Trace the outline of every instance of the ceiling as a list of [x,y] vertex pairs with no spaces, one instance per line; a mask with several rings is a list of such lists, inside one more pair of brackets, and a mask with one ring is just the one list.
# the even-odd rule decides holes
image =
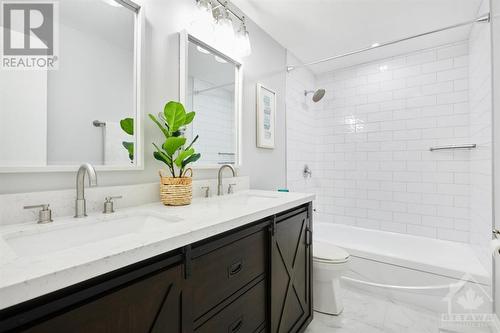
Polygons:
[[[263,29],[305,63],[368,47],[375,43],[381,43],[398,39],[444,27],[472,19],[483,13],[478,13],[481,0],[233,0],[232,2]],[[377,49],[310,67],[317,74],[357,64],[406,53],[468,38],[470,27],[454,29],[390,46]]]

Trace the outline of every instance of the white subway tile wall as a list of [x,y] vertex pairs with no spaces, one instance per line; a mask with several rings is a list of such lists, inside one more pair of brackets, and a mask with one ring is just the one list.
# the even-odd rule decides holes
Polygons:
[[[312,136],[317,137],[314,174],[316,178],[317,210],[319,220],[462,242],[471,242],[472,236],[471,208],[471,173],[475,167],[470,158],[478,153],[468,150],[428,151],[433,146],[471,143],[481,133],[481,144],[491,139],[487,132],[483,131],[489,110],[484,105],[473,112],[482,114],[481,123],[471,127],[471,115],[468,98],[477,98],[473,93],[469,94],[469,72],[474,73],[469,67],[469,42],[465,41],[319,75],[316,85],[327,89],[327,97],[314,109],[315,123],[314,135],[309,136],[307,131],[300,131],[302,138],[298,138],[299,125],[310,124],[309,115],[297,120],[291,103],[287,103],[289,136],[298,136],[295,141],[289,139],[289,154],[304,157],[313,141]],[[479,169],[492,157],[485,154],[478,157]],[[290,80],[288,88],[300,91],[300,83]],[[487,183],[486,178],[472,176],[480,184]],[[484,205],[484,197],[476,196],[479,206]],[[294,101],[293,107],[298,107],[300,101]],[[289,95],[287,101],[294,100]],[[297,162],[292,156],[288,159]]]
[[215,164],[234,163],[236,150],[234,99],[234,90],[231,86],[227,87],[222,87],[211,90],[206,89],[217,87],[212,84],[203,80],[190,78],[188,107],[197,112],[195,121],[193,124],[193,133],[201,137],[196,143],[195,149],[202,154],[202,160],[204,164]]

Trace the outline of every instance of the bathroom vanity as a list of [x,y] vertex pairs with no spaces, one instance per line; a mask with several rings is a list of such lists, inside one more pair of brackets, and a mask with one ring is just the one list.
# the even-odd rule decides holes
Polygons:
[[[246,191],[224,198],[200,199],[191,206],[166,208],[158,204],[135,208],[117,215],[120,219],[157,218],[168,212],[169,216],[184,216],[182,221],[166,222],[170,229],[149,232],[144,230],[129,240],[129,247],[118,239],[110,240],[107,245],[96,243],[102,250],[99,255],[86,253],[80,257],[74,252],[74,261],[68,268],[68,262],[58,270],[64,256],[61,251],[55,254],[58,258],[51,262],[50,253],[46,255],[46,265],[41,264],[43,256],[18,259],[17,264],[0,263],[0,270],[5,278],[0,285],[1,310],[0,315],[0,331],[45,332],[229,332],[302,332],[312,318],[312,254],[311,195],[257,191]],[[31,261],[32,265],[16,279],[15,269]],[[20,233],[3,234],[3,240],[7,245]],[[99,220],[93,225],[113,223],[113,220]],[[61,220],[60,224],[81,222]],[[43,227],[38,225],[35,234]],[[53,230],[60,232],[61,225]],[[72,257],[69,248],[68,261]],[[155,228],[150,220],[149,227]]]

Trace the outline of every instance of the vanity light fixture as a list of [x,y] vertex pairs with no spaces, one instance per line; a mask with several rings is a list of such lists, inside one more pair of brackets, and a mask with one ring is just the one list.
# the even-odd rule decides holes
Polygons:
[[241,25],[236,35],[236,48],[242,58],[250,55],[251,53],[251,45],[249,36],[249,32],[247,30],[245,22],[245,17],[243,16],[242,18]]
[[213,42],[214,31],[214,27],[213,6],[211,0],[196,0],[196,10],[194,19],[191,24],[190,30],[204,40],[206,40],[208,43]]
[[210,0],[197,0],[196,6],[198,11],[199,11],[201,16],[202,15],[212,14],[212,4]]
[[227,2],[223,5],[223,9],[219,8],[218,13],[217,19],[214,30],[215,36],[215,42],[219,48],[226,51],[230,53],[234,52],[235,36],[233,24],[229,11],[227,7]]
[[[215,43],[217,47],[230,54],[240,57],[245,57],[251,54],[251,44],[249,34],[245,24],[245,17],[239,15],[229,7],[228,1],[216,0],[196,0],[196,12],[194,20],[191,24],[190,31],[196,36],[208,44]],[[232,16],[241,22],[239,29],[236,33]]]

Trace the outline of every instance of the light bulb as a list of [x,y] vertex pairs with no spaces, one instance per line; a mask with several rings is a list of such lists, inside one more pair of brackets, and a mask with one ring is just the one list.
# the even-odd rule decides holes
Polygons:
[[215,31],[215,39],[217,46],[231,55],[234,51],[235,35],[232,20],[226,7],[220,15],[217,20],[214,31]]
[[189,29],[192,34],[196,36],[200,39],[208,43],[213,42],[214,18],[212,12],[212,3],[208,0],[198,0],[196,6],[197,9],[193,20]]
[[210,1],[208,0],[197,0],[197,4],[196,5],[197,9],[201,12],[210,12],[211,14],[212,9],[212,5]]
[[242,23],[240,28],[236,36],[236,49],[240,57],[245,57],[250,55],[251,53],[251,46],[249,34],[246,28],[246,26],[244,20],[244,16],[242,22]]

